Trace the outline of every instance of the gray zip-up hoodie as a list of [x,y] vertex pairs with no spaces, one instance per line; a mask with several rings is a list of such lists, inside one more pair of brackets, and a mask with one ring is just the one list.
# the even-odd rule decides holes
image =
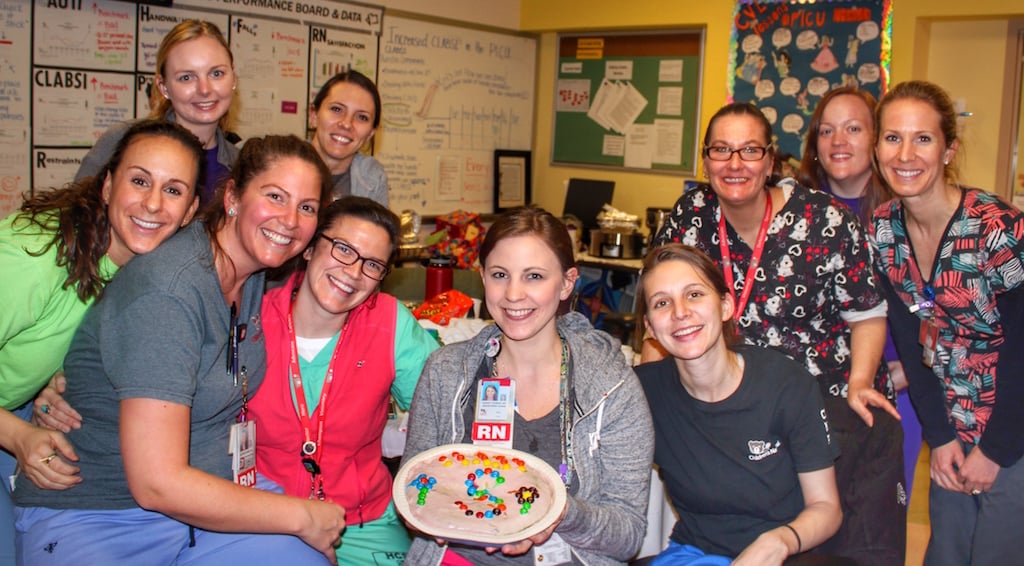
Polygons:
[[[584,564],[601,565],[622,564],[637,553],[644,537],[654,443],[653,427],[646,399],[638,380],[622,354],[619,342],[605,333],[593,329],[585,317],[577,313],[571,313],[558,319],[558,330],[568,343],[575,400],[572,431],[574,462],[579,487],[575,496],[569,496],[567,514],[554,531],[570,545],[576,558]],[[461,442],[466,431],[462,413],[472,398],[474,379],[483,360],[487,341],[500,335],[500,330],[492,324],[470,340],[446,346],[434,352],[426,363],[413,399],[405,454],[407,458],[438,445]],[[420,536],[415,539],[406,557],[405,565],[432,566],[440,563],[446,549],[431,538]]]

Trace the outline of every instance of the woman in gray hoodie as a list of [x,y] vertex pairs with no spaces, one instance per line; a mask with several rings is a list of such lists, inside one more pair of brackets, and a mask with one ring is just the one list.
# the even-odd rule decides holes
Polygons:
[[577,312],[558,317],[558,305],[570,296],[578,275],[567,230],[553,215],[536,207],[522,207],[501,215],[486,235],[480,255],[487,308],[496,321],[472,339],[444,347],[429,357],[413,399],[405,457],[409,458],[440,444],[470,442],[478,380],[509,376],[516,382],[513,448],[535,454],[560,472],[569,498],[559,522],[532,538],[493,549],[442,543],[420,534],[408,552],[406,565],[437,565],[444,559],[458,564],[460,558],[473,564],[532,564],[536,554],[544,554],[544,563],[591,564],[621,564],[635,555],[644,537],[653,447],[653,431],[647,403],[635,374],[622,355],[619,342],[594,328]]

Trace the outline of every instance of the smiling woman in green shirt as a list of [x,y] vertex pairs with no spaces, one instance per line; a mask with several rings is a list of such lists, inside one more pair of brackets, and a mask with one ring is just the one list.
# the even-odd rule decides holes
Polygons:
[[[193,134],[173,123],[145,121],[134,125],[122,139],[112,157],[96,177],[29,198],[17,212],[0,221],[0,304],[6,305],[0,312],[0,448],[0,472],[5,488],[11,488],[6,478],[13,473],[16,458],[27,478],[44,489],[64,489],[78,482],[75,467],[47,457],[56,450],[73,459],[72,449],[60,433],[38,429],[26,422],[31,410],[30,401],[60,367],[73,334],[89,306],[101,295],[104,286],[119,268],[137,254],[151,251],[191,219],[198,205],[195,189],[202,159],[202,148]],[[3,544],[12,534],[9,492],[0,490],[0,565],[13,563],[13,543]]]

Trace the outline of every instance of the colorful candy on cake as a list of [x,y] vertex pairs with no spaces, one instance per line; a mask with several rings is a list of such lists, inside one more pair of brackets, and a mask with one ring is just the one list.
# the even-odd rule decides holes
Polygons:
[[418,455],[403,466],[396,477],[393,493],[397,509],[413,527],[430,535],[450,540],[483,544],[502,544],[521,540],[548,528],[561,513],[566,501],[565,488],[556,472],[548,465],[534,456],[516,450],[460,444],[434,448]]

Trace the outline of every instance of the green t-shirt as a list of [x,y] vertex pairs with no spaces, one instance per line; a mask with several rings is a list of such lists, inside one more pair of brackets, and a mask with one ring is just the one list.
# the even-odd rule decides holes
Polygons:
[[[30,401],[61,367],[73,335],[91,302],[81,302],[73,287],[63,288],[68,276],[67,268],[57,265],[57,251],[54,245],[40,255],[30,254],[40,251],[52,241],[55,231],[40,229],[36,224],[23,220],[15,221],[17,212],[0,221],[0,306],[0,366],[0,406],[11,411]],[[105,255],[99,265],[100,276],[111,278],[119,268]]]

